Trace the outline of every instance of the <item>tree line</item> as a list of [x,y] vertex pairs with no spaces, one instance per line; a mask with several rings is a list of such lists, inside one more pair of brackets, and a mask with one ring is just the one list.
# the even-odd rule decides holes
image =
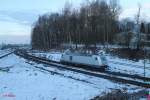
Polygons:
[[91,45],[95,45],[98,43],[104,44],[106,42],[110,44],[113,43],[113,39],[115,38],[116,33],[120,32],[120,30],[118,24],[118,19],[120,12],[120,7],[117,1],[118,0],[109,0],[111,1],[107,2],[104,0],[94,0],[92,1],[87,1],[81,5],[81,7],[77,9],[73,8],[71,4],[70,3],[66,3],[62,11],[58,13],[45,14],[45,15],[39,17],[38,21],[34,24],[32,30],[31,43],[33,48],[38,49],[48,49],[52,48],[57,47],[64,43],[72,43],[77,45],[78,44],[83,44],[87,46],[93,44]]

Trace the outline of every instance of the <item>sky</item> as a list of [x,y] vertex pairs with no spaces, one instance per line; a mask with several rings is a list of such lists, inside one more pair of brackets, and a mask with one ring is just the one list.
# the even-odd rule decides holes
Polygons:
[[[30,39],[31,29],[33,27],[33,23],[38,19],[39,15],[41,15],[49,12],[59,12],[64,6],[66,2],[70,2],[72,3],[74,7],[79,7],[81,3],[85,1],[86,0],[0,0],[0,44],[3,43],[19,43],[17,44],[24,43],[30,43]],[[146,19],[144,20],[150,21],[150,0],[120,0],[119,2],[122,8],[120,16],[120,19],[127,18],[129,18],[128,17],[133,19],[135,14],[137,13],[138,8],[138,4],[140,3],[142,7],[142,15],[141,19]]]

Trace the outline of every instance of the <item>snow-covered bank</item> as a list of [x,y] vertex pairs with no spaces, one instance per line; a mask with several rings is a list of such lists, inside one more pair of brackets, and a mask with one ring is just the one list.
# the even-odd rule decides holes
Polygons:
[[[143,76],[144,74],[144,62],[143,60],[139,60],[138,62],[126,59],[123,59],[116,57],[108,55],[107,54],[107,59],[109,63],[108,63],[110,67],[110,70],[125,73],[133,74],[137,74]],[[146,70],[145,70],[146,72],[146,76],[149,77],[150,77],[150,63],[148,62],[146,62],[145,65]]]
[[[0,71],[0,100],[55,100],[53,99],[60,100],[87,100],[92,98],[98,95],[102,95],[111,91],[114,89],[121,89],[126,88],[128,92],[134,92],[143,89],[143,88],[131,85],[122,84],[99,78],[93,77],[86,75],[74,72],[72,72],[55,68],[46,66],[41,64],[35,64],[37,63],[27,61],[13,54],[7,57],[3,58],[0,62],[0,68],[4,67],[2,68],[8,67],[10,68],[8,72],[4,71]],[[50,73],[34,68],[34,66],[41,67],[45,68],[51,71],[54,71],[61,74],[62,75],[58,75],[54,73]]]
[[[96,88],[90,86],[81,82],[75,80],[62,77],[57,75],[53,75],[46,73],[33,69],[32,70],[33,66],[26,63],[22,60],[14,55],[12,55],[0,61],[0,67],[4,67],[13,66],[13,68],[11,68],[9,72],[0,72],[0,81],[1,79],[0,86],[0,100],[51,100],[57,98],[55,99],[62,100],[73,100],[71,99],[78,100],[89,99],[93,97],[98,94],[99,94],[100,90]],[[9,97],[8,93],[9,94],[14,95],[14,97]]]

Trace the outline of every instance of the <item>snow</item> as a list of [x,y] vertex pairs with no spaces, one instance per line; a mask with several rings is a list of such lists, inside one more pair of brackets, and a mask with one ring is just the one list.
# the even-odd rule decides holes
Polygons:
[[61,53],[49,53],[47,56],[48,59],[58,62],[60,62],[60,59],[62,55]]
[[[141,76],[145,75],[144,74],[144,68],[143,70],[144,66],[144,62],[143,64],[144,61],[142,60],[136,61],[138,62],[126,59],[123,59],[109,55],[106,56],[106,57],[109,63],[108,63],[110,68],[109,68],[110,70],[118,72],[118,71],[124,73],[133,74],[137,74]],[[145,65],[146,69],[147,67],[146,72],[146,76],[149,77],[150,77],[150,63],[147,61]]]
[[[0,100],[87,100],[92,98],[98,95],[102,95],[111,91],[114,89],[120,89],[127,88],[128,92],[133,92],[138,91],[145,88],[143,88],[131,85],[118,83],[114,82],[104,79],[78,73],[61,69],[56,68],[51,66],[47,66],[42,64],[38,64],[30,61],[25,60],[13,54],[0,60],[0,68],[10,68],[9,71],[1,71],[0,69]],[[36,67],[41,67],[50,71],[51,73],[35,68]],[[53,73],[52,73],[53,72],[57,72],[59,74]]]
[[47,53],[30,53],[38,57],[44,57],[48,59],[53,61],[60,62],[60,61],[62,54],[63,53],[57,52],[51,52]]
[[[70,100],[73,98],[74,100],[78,100],[89,99],[93,97],[97,94],[98,96],[99,90],[95,88],[74,80],[66,78],[56,75],[46,74],[40,71],[33,69],[32,70],[32,66],[28,64],[21,60],[18,60],[21,58],[19,58],[14,55],[12,55],[2,61],[0,61],[0,66],[4,67],[5,66],[15,66],[7,73],[5,72],[1,72],[0,77],[1,82],[0,83],[0,100],[12,100],[12,98],[8,99],[9,98],[4,95],[12,93],[11,94],[15,95],[15,100],[51,100],[55,98],[56,98],[59,100]],[[11,62],[9,63],[4,63],[6,62]]]

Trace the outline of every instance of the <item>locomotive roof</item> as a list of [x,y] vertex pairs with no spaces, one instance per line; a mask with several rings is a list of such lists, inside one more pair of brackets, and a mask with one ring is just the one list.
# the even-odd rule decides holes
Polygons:
[[91,53],[82,52],[76,51],[72,51],[68,49],[68,51],[67,49],[64,53],[67,55],[78,56],[91,56],[96,55],[94,56],[99,56],[99,54]]
[[79,56],[90,56],[97,55],[98,57],[98,54],[93,54],[81,53],[65,53],[66,55]]

